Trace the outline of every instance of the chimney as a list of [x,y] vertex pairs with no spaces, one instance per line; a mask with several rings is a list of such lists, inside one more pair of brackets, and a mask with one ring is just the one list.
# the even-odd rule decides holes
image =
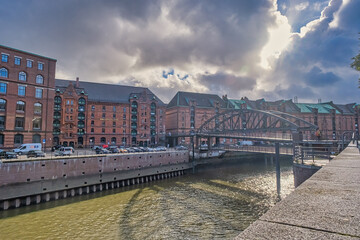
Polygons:
[[79,77],[76,77],[76,87],[79,88]]

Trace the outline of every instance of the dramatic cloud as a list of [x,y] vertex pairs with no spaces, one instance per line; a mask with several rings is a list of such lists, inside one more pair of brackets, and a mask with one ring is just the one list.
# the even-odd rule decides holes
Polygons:
[[265,97],[271,100],[296,97],[305,101],[313,101],[320,98],[343,102],[359,101],[356,86],[357,73],[349,68],[350,60],[358,51],[357,33],[360,25],[359,0],[316,0],[312,1],[300,0],[226,0],[222,1],[180,0],[123,1],[67,0],[49,2],[45,0],[4,0],[0,9],[0,22],[3,26],[0,44],[6,45],[58,59],[57,70],[57,77],[72,79],[78,76],[85,81],[116,83],[148,87],[166,102],[178,91],[210,92],[221,95],[226,94],[233,99],[247,96],[251,98],[260,98]]

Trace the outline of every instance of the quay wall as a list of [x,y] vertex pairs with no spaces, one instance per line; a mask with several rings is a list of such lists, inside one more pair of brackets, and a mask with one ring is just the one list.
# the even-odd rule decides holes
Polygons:
[[146,153],[99,155],[72,157],[67,157],[56,159],[46,159],[19,161],[9,161],[0,163],[0,209],[5,210],[12,207],[18,207],[21,205],[29,205],[35,202],[54,200],[61,198],[99,191],[105,189],[142,183],[176,176],[184,174],[184,171],[192,167],[189,161],[189,155],[187,151],[168,151],[166,152]]
[[304,182],[308,179],[321,168],[321,166],[309,165],[294,163],[293,162],[293,166],[294,182],[295,188],[302,184]]

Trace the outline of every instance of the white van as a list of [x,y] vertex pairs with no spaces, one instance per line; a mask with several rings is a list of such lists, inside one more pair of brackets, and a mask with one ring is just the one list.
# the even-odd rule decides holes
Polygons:
[[13,153],[14,152],[20,155],[25,154],[29,153],[28,152],[28,151],[33,150],[41,150],[42,146],[42,144],[40,143],[30,143],[26,144],[22,144],[19,148],[13,149]]

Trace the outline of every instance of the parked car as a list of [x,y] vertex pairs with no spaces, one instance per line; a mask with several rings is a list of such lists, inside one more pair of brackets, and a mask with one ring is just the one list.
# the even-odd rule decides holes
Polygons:
[[96,154],[108,154],[112,153],[108,150],[104,148],[99,148],[95,150],[96,152]]
[[120,153],[121,152],[120,149],[116,148],[109,148],[108,151],[110,151],[112,153]]
[[63,147],[61,148],[55,152],[55,156],[69,156],[73,154],[74,153],[74,149],[71,147]]
[[20,155],[25,154],[27,154],[28,151],[33,150],[41,150],[42,145],[40,144],[42,143],[29,143],[27,144],[22,144],[20,147],[13,149],[13,153],[14,152]]
[[17,158],[17,154],[13,152],[11,152],[0,150],[0,159],[15,159]]
[[157,148],[156,146],[156,151],[165,151],[168,149],[166,147],[162,146],[158,146]]
[[132,148],[127,148],[125,149],[129,152],[127,153],[134,153],[136,151]]
[[128,153],[128,150],[124,148],[119,148],[119,151],[122,153]]
[[37,157],[45,157],[45,153],[39,150],[30,150],[27,154],[28,159],[29,158],[34,157],[36,158]]
[[176,145],[175,150],[188,150],[188,148],[184,146],[180,145],[178,146],[177,147]]

